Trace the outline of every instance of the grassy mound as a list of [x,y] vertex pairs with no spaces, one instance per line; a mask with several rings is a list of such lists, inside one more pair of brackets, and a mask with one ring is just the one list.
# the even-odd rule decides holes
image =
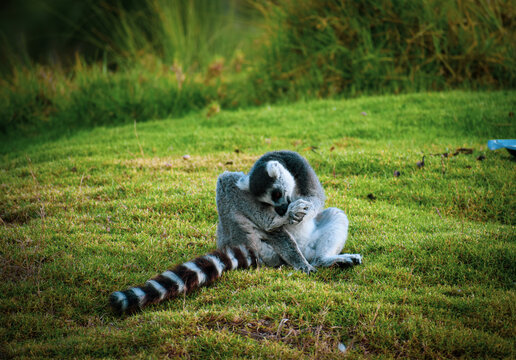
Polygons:
[[[339,355],[338,343],[346,345],[348,357],[509,358],[514,350],[516,251],[514,160],[506,151],[487,152],[486,140],[514,133],[513,106],[514,92],[476,93],[451,92],[401,96],[372,97],[345,101],[319,101],[233,112],[223,111],[210,117],[198,113],[175,119],[88,130],[56,141],[19,139],[2,144],[0,166],[0,276],[0,332],[2,357],[26,358],[103,357],[120,358],[162,357],[223,358],[332,358]],[[295,149],[308,158],[319,175],[327,194],[327,205],[343,208],[350,218],[350,235],[344,252],[362,253],[365,264],[350,270],[322,269],[311,277],[288,268],[230,272],[213,286],[122,319],[109,313],[106,302],[110,292],[142,282],[166,268],[215,249],[216,212],[214,197],[217,174],[226,171],[247,171],[258,156],[271,149]],[[415,165],[425,154],[425,167]]]

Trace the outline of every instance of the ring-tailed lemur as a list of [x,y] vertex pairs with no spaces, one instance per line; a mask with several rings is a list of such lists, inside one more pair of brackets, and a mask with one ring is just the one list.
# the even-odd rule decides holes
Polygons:
[[144,285],[113,293],[110,297],[110,304],[117,313],[130,313],[147,305],[173,297],[181,293],[187,293],[200,286],[209,284],[227,270],[254,267],[260,264],[275,267],[286,263],[297,269],[308,273],[315,271],[315,267],[328,267],[333,265],[350,266],[361,263],[361,256],[357,254],[340,254],[347,238],[348,220],[344,212],[336,207],[323,210],[325,199],[324,191],[314,171],[305,159],[295,152],[287,151],[278,151],[265,154],[255,163],[248,175],[240,172],[225,172],[218,177],[216,192],[216,199],[218,214],[217,239],[217,251],[177,266],[148,281]]

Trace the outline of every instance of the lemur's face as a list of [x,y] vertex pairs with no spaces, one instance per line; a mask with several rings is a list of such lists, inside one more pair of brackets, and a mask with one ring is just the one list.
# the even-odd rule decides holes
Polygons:
[[292,175],[282,164],[277,161],[272,160],[265,163],[256,164],[249,175],[241,177],[236,186],[243,191],[248,191],[255,196],[258,201],[273,207],[278,215],[283,216],[286,212],[291,201],[296,185],[295,179]]
[[295,185],[295,181],[292,175],[277,161],[269,161],[266,166],[266,170],[272,181],[271,185],[269,187],[259,199],[260,201],[273,206],[278,215],[283,216],[286,212],[291,201],[291,197],[294,191]]

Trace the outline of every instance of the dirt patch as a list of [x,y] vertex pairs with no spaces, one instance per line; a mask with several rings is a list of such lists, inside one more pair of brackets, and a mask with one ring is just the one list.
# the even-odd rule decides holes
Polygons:
[[0,223],[6,224],[17,225],[23,225],[29,222],[34,219],[41,217],[41,208],[36,204],[30,204],[22,207],[18,206],[7,207],[1,206],[0,209]]
[[243,169],[249,167],[257,160],[257,156],[252,156],[239,153],[230,154],[218,156],[205,156],[171,157],[138,158],[120,161],[116,164],[132,168],[145,168],[166,170],[170,170],[174,169],[188,172],[199,168],[214,168]]
[[331,358],[338,354],[339,336],[335,328],[330,327],[323,325],[304,325],[298,324],[296,320],[292,320],[285,318],[281,319],[279,322],[271,319],[262,319],[250,321],[238,320],[229,322],[225,319],[219,319],[213,317],[206,319],[205,323],[207,328],[218,331],[223,330],[229,331],[259,341],[278,341],[291,347],[298,349],[304,353],[313,355],[317,358]]

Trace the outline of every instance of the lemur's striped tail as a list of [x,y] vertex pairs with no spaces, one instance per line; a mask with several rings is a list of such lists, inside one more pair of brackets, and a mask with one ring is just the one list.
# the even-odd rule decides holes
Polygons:
[[215,251],[209,254],[177,266],[171,270],[168,270],[157,276],[149,280],[143,285],[138,287],[134,287],[124,291],[113,292],[110,296],[109,301],[112,308],[117,314],[132,313],[150,304],[157,303],[184,293],[188,293],[201,286],[209,284],[221,276],[223,272],[240,268],[246,269],[250,267],[256,267],[258,262],[256,254],[250,249],[244,246],[238,246],[236,247],[230,247]]

